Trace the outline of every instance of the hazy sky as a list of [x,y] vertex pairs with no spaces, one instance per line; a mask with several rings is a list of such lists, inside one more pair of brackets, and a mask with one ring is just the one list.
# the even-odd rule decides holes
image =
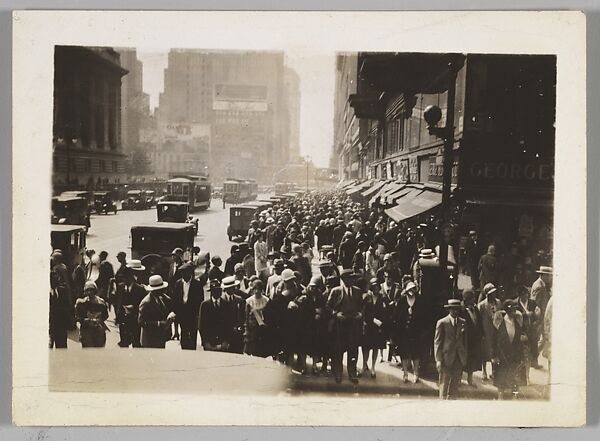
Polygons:
[[[329,159],[333,141],[333,106],[335,71],[335,54],[325,54],[301,52],[285,52],[285,64],[297,71],[300,78],[301,104],[300,139],[300,155],[309,155],[317,166],[328,166]],[[150,105],[152,109],[158,105],[159,93],[163,91],[164,81],[164,71],[168,63],[168,50],[154,50],[138,49],[138,57],[143,63],[143,90],[150,95]]]

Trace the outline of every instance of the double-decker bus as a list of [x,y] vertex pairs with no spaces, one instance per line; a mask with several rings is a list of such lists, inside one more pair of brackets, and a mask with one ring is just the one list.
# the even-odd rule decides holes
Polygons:
[[201,210],[205,210],[210,207],[212,192],[211,184],[205,176],[178,174],[173,174],[167,182],[167,188],[166,201],[177,201],[188,202],[190,212]]
[[228,178],[223,185],[223,198],[225,202],[232,203],[238,203],[257,199],[258,193],[258,185],[255,180],[251,179],[247,180]]

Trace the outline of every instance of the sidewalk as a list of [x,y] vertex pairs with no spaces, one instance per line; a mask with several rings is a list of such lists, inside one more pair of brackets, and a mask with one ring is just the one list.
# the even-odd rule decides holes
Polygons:
[[[369,376],[359,378],[359,384],[355,385],[350,382],[345,371],[342,383],[337,384],[332,374],[314,376],[309,373],[305,375],[290,373],[290,386],[287,392],[292,395],[314,394],[365,395],[389,395],[397,398],[408,397],[438,398],[437,375],[431,373],[423,375],[417,384],[412,382],[413,376],[409,373],[409,383],[403,383],[403,370],[396,361],[388,362],[378,363],[376,367],[377,377],[374,379]],[[478,399],[493,400],[497,398],[497,390],[491,381],[483,382],[481,372],[475,372],[474,377],[474,387],[468,386],[466,382],[466,373],[463,377],[463,382],[459,389],[459,399]],[[536,400],[547,398],[548,390],[548,373],[547,369],[538,370],[530,369],[530,385],[521,387],[519,399]],[[361,367],[362,360],[358,360]]]

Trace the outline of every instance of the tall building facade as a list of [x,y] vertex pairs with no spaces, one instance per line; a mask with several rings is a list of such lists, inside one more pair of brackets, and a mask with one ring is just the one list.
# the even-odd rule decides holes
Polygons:
[[260,182],[270,182],[274,173],[284,164],[289,156],[289,131],[290,121],[286,105],[284,53],[268,52],[206,52],[170,50],[168,58],[168,66],[165,70],[164,81],[164,92],[160,94],[156,118],[159,123],[209,124],[211,128],[211,157],[209,171],[216,183],[228,177],[256,179]]
[[129,71],[122,81],[121,104],[122,123],[121,123],[123,150],[125,154],[130,155],[131,151],[139,147],[140,139],[140,130],[148,126],[149,112],[149,95],[143,92],[143,66],[141,61],[137,57],[137,51],[134,49],[119,49],[120,58],[122,67]]
[[289,139],[289,145],[286,158],[284,152],[284,161],[293,163],[300,162],[300,80],[299,76],[295,70],[285,66],[284,74],[286,106],[288,115],[287,117],[289,121],[287,139]]
[[56,46],[54,57],[55,76],[54,81],[53,150],[53,188],[55,192],[73,189],[99,189],[125,181],[125,171],[121,124],[121,81],[128,71],[121,66],[119,53],[107,47]]
[[[554,56],[535,55],[531,56],[467,54],[359,53],[338,59],[336,94],[335,137],[341,179],[386,180],[388,188],[402,191],[402,185],[410,184],[413,188],[440,190],[443,178],[443,141],[429,127],[424,115],[428,106],[436,106],[442,111],[438,127],[446,127],[446,115],[450,106],[454,107],[453,157],[451,174],[453,202],[460,211],[462,233],[472,228],[488,235],[488,241],[500,244],[527,243],[533,248],[552,237],[555,144],[556,60]],[[428,209],[437,205],[416,196],[414,202],[407,192],[406,199],[385,197],[388,214],[396,216],[395,220],[404,219],[403,205],[415,207],[421,205]],[[454,81],[455,99],[450,100],[448,90]],[[402,207],[395,213],[393,203]]]

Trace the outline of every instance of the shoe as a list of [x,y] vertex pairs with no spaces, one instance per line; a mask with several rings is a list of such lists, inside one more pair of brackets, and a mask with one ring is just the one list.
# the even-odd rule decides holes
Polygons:
[[359,382],[358,378],[354,377],[349,380],[354,384],[358,384]]
[[403,382],[406,383],[408,383],[408,375],[409,374],[405,373],[403,378]]
[[414,376],[413,381],[414,384],[417,384],[419,382],[419,378],[418,376]]
[[375,371],[372,371],[371,374],[371,378],[375,379],[376,378],[376,374]]

